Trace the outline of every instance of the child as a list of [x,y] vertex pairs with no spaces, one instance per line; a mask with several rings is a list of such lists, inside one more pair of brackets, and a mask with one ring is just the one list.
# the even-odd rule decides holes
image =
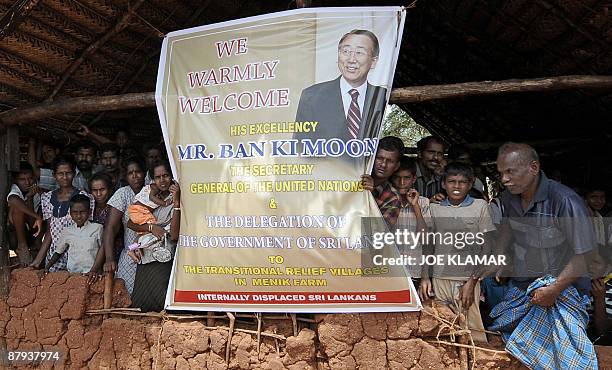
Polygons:
[[[416,162],[410,158],[404,157],[400,159],[399,169],[392,175],[391,182],[400,195],[401,207],[400,213],[396,224],[396,228],[402,230],[406,230],[413,233],[420,231],[427,231],[432,225],[428,199],[419,195],[418,191],[412,187],[416,180]],[[407,249],[398,245],[401,254],[406,254],[414,257],[417,261],[421,260],[421,245]],[[412,279],[419,279],[421,275],[421,268],[416,264],[408,266]],[[419,280],[414,280],[416,286],[419,284]]]
[[133,204],[128,207],[128,214],[132,222],[139,225],[150,224],[155,224],[157,220],[153,215],[152,211],[160,206],[164,207],[169,205],[172,200],[165,201],[157,196],[160,192],[157,186],[153,183],[145,185],[139,193],[135,196]]
[[595,230],[597,243],[601,247],[606,245],[606,234],[603,217],[600,212],[604,207],[606,203],[606,196],[605,191],[600,187],[592,187],[585,192],[585,199],[590,211],[592,215],[592,220]]
[[[20,165],[20,171],[13,174],[13,184],[7,197],[7,202],[9,209],[8,217],[11,229],[15,232],[9,232],[11,249],[15,249],[21,264],[26,266],[30,263],[32,258],[30,252],[29,247],[35,243],[35,239],[41,232],[43,222],[41,215],[37,214],[40,204],[40,198],[39,191],[34,178],[34,172],[32,166],[27,163],[23,162]],[[15,236],[16,240],[12,237]]]
[[[457,311],[466,313],[467,324],[470,329],[474,329],[471,334],[474,341],[487,342],[479,307],[480,291],[480,286],[474,275],[476,266],[470,265],[461,265],[452,261],[466,261],[468,257],[481,256],[486,243],[484,234],[495,230],[486,201],[472,198],[468,194],[473,185],[474,175],[472,168],[464,164],[458,163],[452,163],[447,166],[442,177],[442,186],[448,194],[447,198],[439,204],[430,204],[430,210],[435,232],[433,240],[434,248],[433,254],[444,257],[444,264],[434,264],[432,271],[433,277],[430,281],[428,267],[423,265],[420,293],[422,297],[432,295],[432,287],[436,299],[450,303],[451,308]],[[472,235],[470,244],[468,242],[468,235]],[[459,257],[456,260],[449,257]]]
[[67,261],[67,271],[75,273],[89,273],[95,261],[96,255],[101,244],[103,226],[89,221],[90,213],[90,198],[83,194],[77,194],[72,197],[70,201],[70,216],[75,224],[67,227],[63,230],[54,253],[45,267],[46,272],[61,258],[63,253],[70,249]]

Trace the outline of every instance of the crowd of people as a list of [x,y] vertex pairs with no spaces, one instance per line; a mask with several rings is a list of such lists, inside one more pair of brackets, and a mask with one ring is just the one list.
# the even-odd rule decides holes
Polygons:
[[[416,158],[408,156],[401,138],[389,136],[380,139],[371,175],[362,176],[365,189],[371,192],[390,230],[481,233],[485,242],[476,251],[439,242],[418,247],[422,254],[501,255],[507,257],[507,266],[476,266],[455,270],[441,266],[410,266],[409,270],[423,301],[434,298],[447,302],[458,312],[464,313],[475,341],[487,342],[485,326],[494,327],[510,336],[521,320],[503,316],[514,309],[500,311],[500,307],[522,300],[532,307],[550,308],[571,295],[576,297],[575,309],[589,313],[588,325],[584,325],[584,336],[599,344],[609,344],[612,325],[612,278],[611,269],[612,227],[603,215],[609,213],[605,190],[597,185],[585,188],[580,196],[575,190],[547,177],[541,168],[538,153],[527,144],[507,143],[499,148],[496,164],[503,192],[489,195],[489,183],[466,145],[448,147],[440,138],[430,136],[418,141]],[[13,247],[22,264],[51,271],[65,270],[87,274],[92,282],[103,272],[113,272],[123,280],[135,306],[145,310],[162,310],[180,223],[180,190],[160,147],[148,144],[139,151],[121,132],[115,142],[82,128],[80,133],[86,138],[71,148],[59,148],[54,143],[30,141],[28,159],[13,176],[13,185],[7,198]]]
[[[425,137],[417,143],[417,157],[407,157],[402,139],[388,135],[379,141],[372,176],[362,176],[364,187],[371,191],[390,230],[404,229],[411,232],[428,231],[442,233],[481,232],[484,243],[469,248],[437,239],[417,250],[425,254],[465,257],[469,254],[503,256],[503,264],[482,264],[467,267],[432,265],[408,266],[422,301],[433,298],[446,302],[458,313],[464,313],[474,341],[487,342],[486,327],[502,332],[514,355],[532,368],[547,368],[552,357],[558,366],[594,365],[593,343],[610,346],[612,334],[612,279],[611,269],[612,227],[602,215],[610,212],[603,187],[594,185],[580,192],[547,177],[541,167],[538,153],[530,145],[510,142],[499,147],[496,163],[499,181],[505,190],[489,195],[483,171],[473,162],[469,148],[462,146],[447,148],[443,141],[435,136]],[[533,347],[545,352],[545,358],[535,353]]]
[[102,272],[116,272],[116,276],[123,279],[135,306],[147,311],[162,311],[180,224],[180,189],[173,179],[171,169],[159,145],[147,144],[139,152],[123,131],[118,133],[115,142],[94,133],[83,126],[79,133],[85,138],[74,145],[64,148],[50,142],[29,141],[28,162],[21,162],[19,171],[13,174],[13,184],[7,197],[12,244],[21,265],[51,272],[65,270],[70,272],[87,274],[90,283],[101,276]]

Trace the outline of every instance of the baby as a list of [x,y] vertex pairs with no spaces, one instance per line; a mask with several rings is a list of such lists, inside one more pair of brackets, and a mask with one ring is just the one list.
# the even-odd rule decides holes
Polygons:
[[154,224],[157,222],[156,218],[152,215],[153,210],[161,206],[167,206],[171,204],[172,200],[165,201],[159,197],[160,192],[158,187],[153,182],[149,185],[144,186],[140,192],[135,196],[133,205],[128,206],[128,215],[133,223],[140,225],[149,224],[149,223]]

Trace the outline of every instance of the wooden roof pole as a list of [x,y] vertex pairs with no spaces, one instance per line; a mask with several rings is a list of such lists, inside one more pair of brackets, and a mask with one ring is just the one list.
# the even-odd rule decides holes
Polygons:
[[0,19],[0,40],[5,36],[13,32],[19,25],[37,5],[40,0],[21,0],[12,5]]
[[515,79],[496,81],[490,81],[472,82],[442,85],[427,85],[393,89],[390,98],[390,103],[394,104],[423,102],[433,100],[471,96],[494,95],[507,93],[526,92],[549,91],[572,89],[612,88],[612,76],[574,75],[564,76],[546,78],[528,79]]
[[147,0],[138,0],[135,4],[128,8],[128,11],[118,20],[116,24],[101,37],[88,46],[81,54],[64,72],[58,83],[55,86],[46,101],[52,101],[70,77],[86,59],[89,56],[95,53],[100,46],[104,44],[121,31],[128,26],[130,18],[134,15],[135,11]]
[[[612,89],[612,76],[573,75],[546,78],[530,79],[516,79],[497,81],[486,81],[439,85],[427,85],[393,89],[391,93],[390,104],[396,104],[415,103],[441,99],[475,96],[494,95],[509,93],[549,91],[572,89]],[[146,92],[118,95],[72,98],[54,102],[47,102],[40,104],[21,108],[17,108],[0,113],[0,125],[6,126],[29,122],[38,121],[50,117],[64,114],[93,112],[151,107],[155,106],[155,92]]]
[[139,108],[143,108],[155,106],[154,92],[148,92],[146,93],[137,93],[118,95],[86,97],[65,99],[54,102],[47,102],[25,108],[18,108],[0,113],[0,120],[3,125],[10,125],[41,120],[49,117],[66,114],[75,113],[83,113],[103,111]]

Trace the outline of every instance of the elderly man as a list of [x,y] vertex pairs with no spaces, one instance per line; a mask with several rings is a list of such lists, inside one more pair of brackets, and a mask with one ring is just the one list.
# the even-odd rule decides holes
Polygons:
[[499,254],[512,245],[510,254],[513,258],[510,288],[503,301],[493,308],[490,315],[494,320],[491,330],[501,331],[506,343],[506,349],[530,368],[596,368],[597,362],[593,346],[586,334],[587,315],[586,308],[588,301],[585,295],[590,286],[590,280],[586,276],[587,259],[595,247],[594,233],[584,200],[568,187],[550,179],[541,171],[538,153],[527,144],[507,143],[500,147],[497,159],[497,166],[502,182],[506,189],[501,196],[504,219],[501,225],[497,246]]
[[375,68],[379,55],[379,43],[377,38],[372,32],[365,30],[353,30],[342,37],[339,42],[337,64],[341,75],[333,80],[316,84],[303,90],[301,95],[295,121],[299,122],[308,121],[319,121],[315,132],[310,133],[296,134],[296,139],[321,139],[338,138],[344,140],[370,138],[376,137],[382,120],[386,102],[386,88],[372,85],[368,83],[367,78],[370,71]]
[[536,278],[549,274],[557,278],[553,285],[536,289],[532,298],[532,303],[545,307],[553,305],[561,292],[570,285],[574,285],[580,290],[589,286],[588,279],[584,279],[586,264],[585,257],[589,256],[595,245],[594,235],[585,201],[570,188],[546,177],[541,169],[537,152],[527,144],[507,143],[500,147],[497,160],[497,165],[501,180],[506,189],[501,196],[504,217],[500,232],[499,247],[506,248],[514,240],[512,255],[514,259],[513,285],[525,289]]

